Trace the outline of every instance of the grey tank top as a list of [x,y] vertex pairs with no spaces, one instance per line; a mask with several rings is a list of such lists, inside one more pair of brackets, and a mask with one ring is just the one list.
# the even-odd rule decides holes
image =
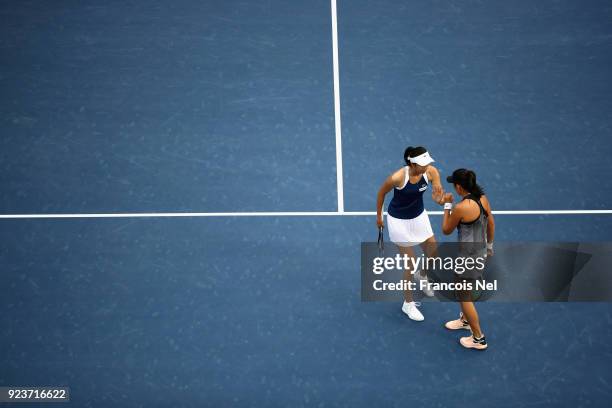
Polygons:
[[458,233],[458,241],[465,244],[461,246],[461,251],[463,256],[471,256],[476,257],[486,255],[487,230],[488,218],[488,214],[482,205],[479,198],[469,194],[462,200],[470,199],[476,202],[480,209],[480,214],[474,221],[468,222],[460,222],[457,227]]
[[460,222],[457,228],[458,230],[458,242],[487,242],[487,234],[486,229],[488,222],[488,215],[481,203],[479,198],[477,198],[470,194],[463,198],[463,200],[470,199],[476,202],[480,209],[479,217],[470,222]]

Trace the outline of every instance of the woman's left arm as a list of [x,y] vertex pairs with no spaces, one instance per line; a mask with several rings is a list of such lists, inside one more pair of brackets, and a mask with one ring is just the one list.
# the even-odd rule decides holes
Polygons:
[[439,171],[434,167],[430,165],[426,171],[428,177],[431,182],[432,186],[432,198],[437,204],[442,204],[442,200],[444,195],[444,191],[441,184]]
[[487,233],[487,240],[490,248],[492,251],[492,244],[494,240],[495,230],[495,224],[494,217],[492,212],[490,203],[486,196],[482,196],[481,201],[483,206],[488,214]]

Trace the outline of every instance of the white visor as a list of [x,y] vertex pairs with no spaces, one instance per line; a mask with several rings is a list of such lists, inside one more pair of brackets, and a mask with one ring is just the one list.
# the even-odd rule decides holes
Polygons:
[[432,159],[428,152],[426,152],[418,156],[410,158],[410,161],[420,166],[426,166],[434,162],[433,157]]

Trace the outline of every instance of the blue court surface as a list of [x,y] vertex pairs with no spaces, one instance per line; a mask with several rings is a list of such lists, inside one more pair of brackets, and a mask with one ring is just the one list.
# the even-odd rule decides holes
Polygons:
[[[612,151],[612,7],[609,1],[493,1],[337,0],[339,94],[335,93],[332,0],[194,1],[80,1],[4,1],[0,3],[0,258],[2,282],[0,296],[0,386],[67,386],[72,402],[45,406],[106,407],[342,406],[607,407],[612,396],[612,305],[608,303],[481,303],[478,310],[490,347],[484,352],[463,349],[442,324],[459,312],[454,303],[423,303],[424,322],[411,322],[395,303],[365,303],[360,300],[360,243],[376,239],[376,193],[384,178],[403,165],[403,152],[407,145],[426,145],[444,177],[460,166],[474,169],[490,200],[497,215],[496,241],[610,241],[612,226],[610,166]],[[437,238],[444,241],[439,214],[430,215]],[[428,210],[439,211],[440,207],[425,197]],[[334,116],[340,107],[341,127]]]

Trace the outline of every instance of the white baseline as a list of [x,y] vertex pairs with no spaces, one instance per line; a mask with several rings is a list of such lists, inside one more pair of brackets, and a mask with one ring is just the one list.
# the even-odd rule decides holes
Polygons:
[[[184,212],[162,213],[78,213],[32,214],[0,214],[0,219],[48,219],[71,218],[151,218],[174,217],[282,217],[337,216],[375,216],[376,212],[373,211],[369,212],[303,212],[298,211],[294,212]],[[496,215],[593,215],[612,214],[612,210],[499,210],[492,213]],[[441,215],[443,211],[428,211],[428,214],[435,215]]]

